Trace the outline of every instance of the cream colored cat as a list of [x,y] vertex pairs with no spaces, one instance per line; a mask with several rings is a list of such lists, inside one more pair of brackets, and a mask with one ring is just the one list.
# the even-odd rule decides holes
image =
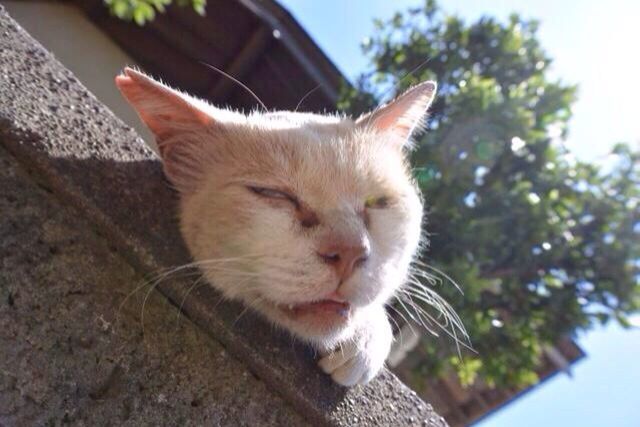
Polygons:
[[369,382],[383,366],[393,339],[384,306],[404,282],[419,244],[422,212],[421,198],[410,174],[406,154],[412,132],[420,128],[436,90],[435,82],[426,82],[412,88],[388,104],[354,121],[347,117],[286,112],[244,114],[218,108],[170,88],[128,67],[115,83],[156,137],[166,175],[181,195],[180,215],[182,235],[208,281],[228,298],[243,302],[321,351],[320,367],[339,384],[347,386]]

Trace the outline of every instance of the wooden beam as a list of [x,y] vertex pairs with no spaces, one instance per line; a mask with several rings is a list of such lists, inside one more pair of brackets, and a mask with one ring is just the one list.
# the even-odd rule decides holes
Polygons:
[[96,22],[109,16],[108,9],[102,0],[70,0],[70,3],[74,5],[84,11],[90,19]]
[[[260,25],[253,33],[240,52],[224,70],[228,74],[241,81],[245,77],[261,56],[267,50],[273,39],[272,31],[263,25]],[[209,92],[209,97],[213,102],[221,103],[227,100],[233,91],[238,85],[230,79],[223,76],[218,76],[215,84]]]
[[280,33],[280,40],[288,49],[297,60],[300,65],[320,86],[321,90],[328,98],[332,104],[336,103],[339,97],[339,88],[341,83],[346,80],[335,66],[300,26],[292,15],[275,0],[238,0],[272,28]]

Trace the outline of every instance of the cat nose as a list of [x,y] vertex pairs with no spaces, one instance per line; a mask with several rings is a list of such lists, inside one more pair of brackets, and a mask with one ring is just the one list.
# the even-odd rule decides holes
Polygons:
[[370,245],[367,239],[361,239],[350,241],[330,241],[320,246],[318,251],[318,255],[323,261],[331,266],[335,271],[340,279],[340,283],[345,282],[354,272],[354,271],[366,261],[370,254]]

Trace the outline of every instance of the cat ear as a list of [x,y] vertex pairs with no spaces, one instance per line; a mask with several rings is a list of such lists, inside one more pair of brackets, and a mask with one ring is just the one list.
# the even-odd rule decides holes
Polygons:
[[141,119],[155,135],[160,155],[163,161],[165,174],[179,191],[188,192],[195,188],[198,179],[202,178],[204,150],[202,138],[194,138],[198,130],[204,130],[214,124],[214,119],[204,109],[205,103],[174,90],[142,73],[130,68],[125,68],[122,75],[117,76],[115,82],[120,91],[136,111]]
[[407,147],[411,148],[411,136],[418,131],[422,130],[427,114],[427,110],[435,96],[437,86],[435,82],[431,81],[426,81],[410,88],[402,94],[387,104],[371,112],[360,117],[356,122],[358,126],[372,128],[380,132],[385,132],[390,134],[394,142],[403,147]]
[[183,131],[210,125],[214,119],[200,108],[202,102],[179,92],[163,84],[140,72],[127,67],[115,80],[116,85],[123,95],[136,111],[142,120],[158,139],[158,144],[167,139]]

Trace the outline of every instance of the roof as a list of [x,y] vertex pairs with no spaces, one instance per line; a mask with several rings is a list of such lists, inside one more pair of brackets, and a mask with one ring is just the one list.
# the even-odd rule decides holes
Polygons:
[[536,372],[539,378],[537,383],[529,387],[515,387],[499,388],[491,387],[480,380],[468,388],[462,387],[456,375],[446,375],[440,378],[427,378],[417,379],[411,374],[416,365],[426,356],[420,351],[415,351],[393,370],[403,380],[408,384],[418,388],[422,397],[431,403],[436,410],[444,416],[452,427],[474,424],[487,417],[538,386],[558,373],[564,372],[570,375],[570,369],[585,356],[584,351],[569,337],[563,337],[556,342],[554,346],[547,347],[541,357],[540,364]]
[[209,3],[206,16],[202,17],[189,8],[172,6],[143,27],[112,17],[102,0],[74,1],[84,10],[92,21],[107,34],[148,72],[161,78],[171,85],[208,100],[217,105],[225,105],[242,109],[255,108],[258,104],[252,96],[230,80],[208,67],[204,63],[217,67],[246,84],[271,109],[295,109],[302,98],[308,94],[300,108],[307,111],[334,110],[338,99],[340,87],[347,80],[286,9],[273,0],[219,0]]

